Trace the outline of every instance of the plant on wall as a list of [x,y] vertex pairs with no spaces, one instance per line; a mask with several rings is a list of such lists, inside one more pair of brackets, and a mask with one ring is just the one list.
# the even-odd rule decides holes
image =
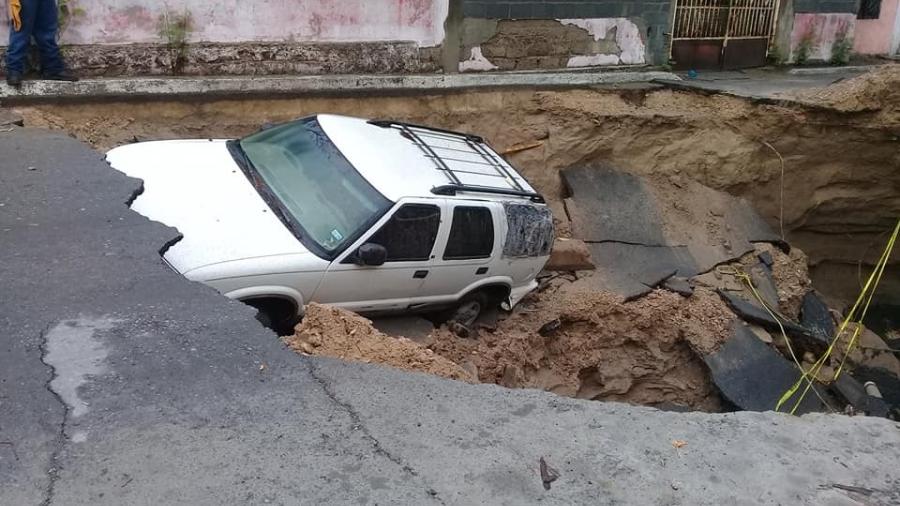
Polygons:
[[798,44],[795,53],[794,60],[797,65],[802,65],[806,63],[816,48],[816,41],[815,43],[816,36],[814,30],[810,29],[803,35]]
[[853,39],[848,34],[847,30],[843,29],[837,36],[832,46],[830,62],[835,65],[846,65],[849,61],[852,53],[853,43]]
[[84,16],[87,12],[82,8],[77,6],[75,0],[57,0],[58,18],[58,27],[57,38],[59,39],[68,27],[73,19]]
[[193,22],[191,12],[185,11],[180,14],[173,14],[166,10],[159,18],[158,27],[160,37],[166,42],[166,46],[170,54],[170,71],[174,74],[178,74],[182,73],[187,58],[188,40],[193,29]]

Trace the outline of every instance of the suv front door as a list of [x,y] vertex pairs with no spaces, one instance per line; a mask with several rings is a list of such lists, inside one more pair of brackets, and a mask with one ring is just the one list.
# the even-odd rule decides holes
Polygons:
[[[429,276],[433,258],[433,252],[440,227],[442,212],[441,206],[433,201],[424,199],[404,202],[398,205],[349,248],[332,262],[312,300],[363,312],[404,310],[409,306],[411,298],[417,295],[425,279]],[[385,264],[378,266],[365,266],[356,264],[357,252],[363,244],[374,244],[384,247],[387,253]]]

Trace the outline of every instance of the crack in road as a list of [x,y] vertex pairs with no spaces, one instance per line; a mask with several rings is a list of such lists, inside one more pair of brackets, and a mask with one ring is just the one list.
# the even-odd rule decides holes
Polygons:
[[399,467],[402,471],[411,476],[418,479],[426,488],[426,492],[440,504],[446,504],[439,496],[436,490],[426,484],[417,471],[382,446],[379,440],[371,434],[362,421],[358,412],[348,403],[340,399],[330,386],[328,381],[317,374],[317,368],[311,359],[307,359],[308,366],[308,370],[312,378],[319,384],[323,391],[330,400],[346,412],[351,419],[354,428],[360,431],[364,437],[372,442],[375,453],[385,458]]
[[60,466],[59,463],[59,458],[67,443],[66,428],[70,413],[70,406],[64,400],[60,394],[52,388],[51,384],[58,376],[56,368],[46,360],[48,352],[48,336],[54,324],[48,323],[40,333],[40,342],[41,362],[45,365],[50,368],[52,374],[50,376],[44,384],[45,389],[56,399],[63,408],[63,416],[62,420],[59,424],[59,429],[56,436],[54,444],[54,448],[50,458],[50,463],[47,470],[49,480],[41,506],[50,506],[53,502],[55,491],[55,486],[58,479]]

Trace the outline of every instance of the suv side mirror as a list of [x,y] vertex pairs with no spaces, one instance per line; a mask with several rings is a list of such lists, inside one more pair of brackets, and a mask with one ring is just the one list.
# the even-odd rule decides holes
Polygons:
[[366,266],[381,266],[386,262],[387,256],[387,251],[385,247],[378,244],[370,243],[366,243],[359,247],[356,255],[358,264]]

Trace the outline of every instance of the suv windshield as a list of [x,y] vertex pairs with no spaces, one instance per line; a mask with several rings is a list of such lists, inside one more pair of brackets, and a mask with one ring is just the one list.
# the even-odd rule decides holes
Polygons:
[[236,158],[243,156],[245,160],[238,160],[261,194],[304,244],[323,256],[332,257],[361,234],[390,208],[392,203],[371,186],[344,157],[324,132],[314,117],[274,127],[251,135],[235,143],[239,149]]

